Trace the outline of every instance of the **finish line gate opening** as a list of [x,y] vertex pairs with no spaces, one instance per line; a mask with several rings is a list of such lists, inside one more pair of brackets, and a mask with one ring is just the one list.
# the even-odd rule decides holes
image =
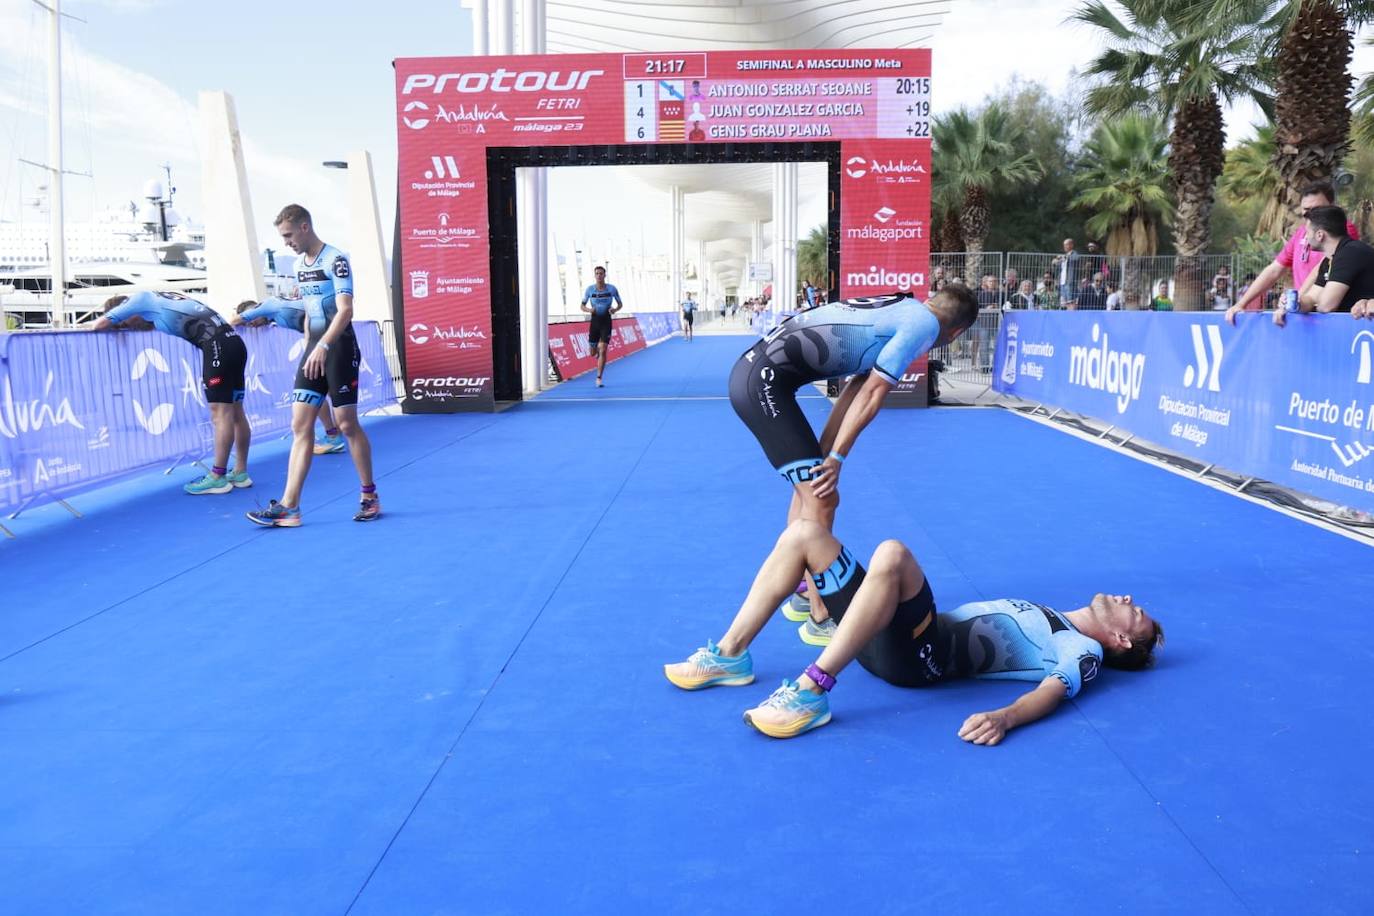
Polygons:
[[[395,315],[406,382],[405,412],[493,410],[496,401],[522,398],[515,169],[548,166],[820,161],[829,169],[829,288],[844,298],[908,290],[925,297],[929,262],[930,156],[930,53],[928,49],[841,51],[752,51],[396,59],[398,178]],[[925,404],[926,361],[924,356],[909,368],[895,392],[909,403]]]

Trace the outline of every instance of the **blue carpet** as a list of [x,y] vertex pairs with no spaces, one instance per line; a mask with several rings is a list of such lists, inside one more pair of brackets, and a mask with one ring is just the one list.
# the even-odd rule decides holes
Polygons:
[[[788,493],[725,400],[725,378],[746,337],[670,341],[607,367],[605,390],[582,377],[502,414],[369,419],[386,518],[372,526],[351,523],[357,483],[347,456],[318,457],[305,492],[305,526],[292,532],[253,529],[241,514],[279,489],[285,462],[279,442],[255,454],[256,489],[214,498],[180,494],[189,472],[149,476],[77,501],[87,519],[20,518],[21,539],[0,544],[0,881],[10,913],[372,913],[791,912],[1037,912],[1065,908],[1144,913],[1366,913],[1373,909],[1374,783],[1367,775],[1374,743],[1364,726],[1369,549],[999,410],[884,411],[845,465],[837,533],[859,554],[894,536],[915,550],[943,607],[982,597],[1023,596],[1069,609],[1098,591],[1129,591],[1164,622],[1169,641],[1154,672],[1104,674],[1075,701],[992,749],[967,746],[954,735],[965,715],[1005,704],[1029,685],[963,681],[920,692],[891,688],[853,667],[834,692],[834,723],[794,742],[771,742],[741,724],[740,713],[816,656],[780,617],[755,642],[756,685],[687,695],[666,684],[660,668],[722,632],[783,522]],[[819,423],[828,405],[816,397],[805,408]]]

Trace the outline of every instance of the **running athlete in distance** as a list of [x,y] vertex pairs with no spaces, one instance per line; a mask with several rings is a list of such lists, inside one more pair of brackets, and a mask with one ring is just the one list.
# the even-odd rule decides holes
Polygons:
[[[258,327],[274,324],[300,333],[304,332],[306,313],[304,300],[271,297],[259,303],[249,300],[238,303],[235,315],[230,316],[230,323],[235,326],[242,324]],[[345,441],[335,423],[331,406],[327,401],[321,406],[320,418],[325,433],[316,439],[313,450],[315,455],[342,453],[345,449]]]
[[613,327],[612,316],[624,306],[616,286],[605,283],[606,269],[598,265],[594,270],[595,283],[586,289],[581,305],[581,310],[590,314],[589,343],[591,348],[597,355],[597,368],[596,387],[603,387],[603,375]]
[[[740,357],[730,376],[729,393],[733,407],[759,442],[773,467],[794,486],[787,521],[805,517],[831,530],[839,501],[838,482],[842,462],[911,362],[934,347],[956,340],[978,317],[978,304],[971,291],[960,285],[950,285],[923,302],[909,293],[844,300],[808,309],[784,321]],[[837,400],[818,440],[795,398],[802,384],[853,375]],[[806,587],[811,598],[788,617],[802,621],[802,639],[816,645],[825,645],[832,630],[811,586]]]
[[[98,331],[122,326],[132,330],[155,329],[186,340],[202,352],[202,383],[214,430],[213,464],[209,473],[185,485],[184,490],[191,495],[221,494],[253,485],[247,473],[251,428],[243,408],[247,354],[243,339],[212,309],[198,301],[176,293],[143,291],[130,296],[115,296],[104,302],[104,315],[90,326]],[[236,466],[231,472],[226,468],[231,449],[235,452]]]
[[697,303],[693,300],[691,292],[687,292],[685,300],[681,304],[683,326],[685,339],[690,342],[693,338],[694,320]]
[[900,541],[888,540],[877,546],[866,571],[829,531],[816,522],[800,519],[785,530],[761,568],[736,617],[718,643],[709,641],[684,662],[664,665],[665,677],[683,690],[750,684],[754,677],[749,647],[804,569],[822,570],[813,580],[839,625],[827,648],[794,680],[786,680],[764,703],[744,713],[745,722],[773,738],[793,737],[830,722],[828,695],[841,671],[856,658],[867,671],[896,686],[917,687],[965,676],[1027,681],[1038,685],[1008,706],[968,716],[957,733],[966,742],[989,746],[998,744],[1009,730],[1045,717],[1097,676],[1101,665],[1137,671],[1153,664],[1155,647],[1163,644],[1163,629],[1127,595],[1095,594],[1086,606],[1065,612],[1019,598],[974,602],[937,615],[931,585],[913,555]]
[[316,236],[309,212],[294,203],[283,209],[274,222],[286,246],[296,253],[295,273],[306,310],[305,331],[307,345],[295,381],[292,423],[293,438],[286,483],[280,500],[272,500],[266,509],[248,513],[249,521],[269,527],[296,527],[301,524],[300,497],[314,452],[313,428],[326,396],[333,402],[335,420],[349,447],[361,483],[361,505],[353,520],[366,522],[381,517],[381,507],[373,477],[371,445],[357,418],[360,353],[352,325],[352,267],[346,255]]

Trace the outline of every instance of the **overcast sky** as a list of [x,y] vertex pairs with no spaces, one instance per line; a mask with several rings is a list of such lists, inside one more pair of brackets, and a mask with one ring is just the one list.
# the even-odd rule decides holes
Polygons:
[[[350,149],[367,148],[374,158],[387,239],[394,208],[395,146],[391,60],[395,57],[467,54],[470,50],[470,14],[454,0],[412,0],[386,7],[364,0],[335,0],[326,4],[283,4],[252,0],[65,0],[63,9],[85,21],[66,23],[64,42],[66,167],[92,174],[67,180],[68,219],[75,221],[137,196],[143,184],[170,162],[178,189],[178,208],[196,218],[200,213],[197,93],[206,89],[226,89],[236,100],[260,243],[272,244],[271,216],[287,201],[302,202],[314,212],[323,235],[347,247],[342,173],[321,168],[321,160],[342,158]],[[937,112],[977,103],[1015,77],[1041,82],[1057,94],[1098,50],[1091,30],[1064,23],[1075,4],[1058,0],[958,0],[934,40],[933,102]],[[7,38],[0,59],[0,218],[13,220],[44,179],[42,172],[17,160],[46,161],[46,13],[31,0],[0,0],[0,34]],[[603,176],[572,184],[555,179],[554,228],[575,231],[584,203],[617,193],[616,178]],[[1227,123],[1233,139],[1247,134],[1253,111],[1230,112]],[[1357,46],[1356,73],[1374,68],[1374,54]],[[644,232],[657,239],[661,232],[651,219]]]

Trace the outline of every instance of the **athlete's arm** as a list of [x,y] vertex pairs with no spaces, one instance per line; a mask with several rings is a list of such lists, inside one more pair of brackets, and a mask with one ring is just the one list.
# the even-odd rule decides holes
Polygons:
[[591,314],[593,310],[588,307],[588,303],[592,288],[588,287],[584,294],[580,307],[583,312]]
[[836,490],[841,466],[839,461],[829,455],[831,451],[843,456],[848,455],[859,435],[878,413],[893,383],[879,372],[870,372],[844,413],[831,447],[819,468],[812,472],[811,484],[814,495],[819,498],[824,498]]
[[862,373],[852,377],[847,383],[837,399],[828,418],[820,438],[820,445],[823,454],[827,454],[831,451],[842,421],[854,399],[862,388],[870,373]]
[[958,733],[959,737],[968,742],[980,745],[991,746],[998,744],[1009,730],[1041,719],[1055,710],[1067,693],[1068,687],[1059,677],[1053,675],[1046,678],[1034,689],[1023,695],[1010,705],[999,709],[972,715],[965,720]]
[[617,288],[613,286],[612,289],[612,294],[617,305],[609,311],[613,314],[621,310],[624,306]]

